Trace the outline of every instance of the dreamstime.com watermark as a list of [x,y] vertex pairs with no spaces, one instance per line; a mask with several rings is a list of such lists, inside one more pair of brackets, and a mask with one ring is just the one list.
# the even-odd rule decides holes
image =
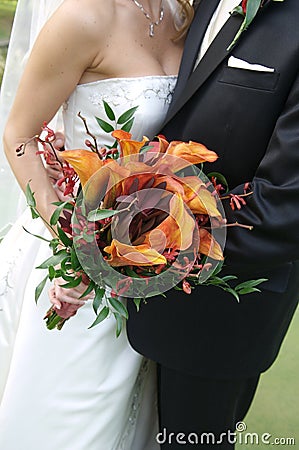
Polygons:
[[208,444],[219,445],[225,443],[252,446],[264,445],[289,446],[296,446],[295,437],[275,437],[271,434],[267,432],[261,434],[254,432],[248,432],[246,422],[238,422],[236,425],[236,431],[226,430],[228,431],[222,433],[218,436],[211,432],[204,432],[200,433],[192,432],[188,433],[177,432],[179,433],[170,432],[165,428],[155,436],[158,444],[166,444],[193,445],[204,445]]

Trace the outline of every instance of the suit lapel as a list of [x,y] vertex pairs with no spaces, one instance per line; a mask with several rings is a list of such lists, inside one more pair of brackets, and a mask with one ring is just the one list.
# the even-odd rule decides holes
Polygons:
[[220,0],[202,0],[199,5],[185,42],[184,51],[179,71],[178,80],[173,97],[172,104],[174,104],[176,100],[180,95],[184,89],[188,79],[192,71],[198,55],[200,45],[212,16]]
[[[197,53],[193,56],[191,64],[187,61],[182,60],[182,65],[187,63],[187,69],[182,70],[184,77],[180,82],[178,93],[174,96],[165,121],[163,127],[167,124],[182,107],[202,85],[223,60],[229,55],[227,48],[232,41],[238,29],[241,25],[243,18],[239,13],[231,16],[220,31],[193,73],[191,72],[194,65]],[[187,51],[184,59],[187,60],[190,51]],[[199,13],[196,17],[199,22],[201,19]],[[194,32],[193,39],[198,39]],[[187,77],[185,73],[188,70]],[[191,74],[188,79],[188,74]]]

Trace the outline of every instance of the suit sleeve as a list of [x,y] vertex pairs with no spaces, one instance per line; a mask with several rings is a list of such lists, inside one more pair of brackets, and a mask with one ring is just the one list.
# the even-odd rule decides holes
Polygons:
[[[227,239],[225,251],[227,265],[240,265],[270,268],[290,261],[299,260],[299,75],[291,90],[283,111],[277,121],[266,152],[257,169],[251,184],[253,194],[246,199],[246,205],[239,210],[232,211],[227,200],[223,201],[228,223],[237,222],[254,226],[252,231],[240,228],[228,228]],[[230,193],[237,194],[243,193],[243,185],[233,189]]]

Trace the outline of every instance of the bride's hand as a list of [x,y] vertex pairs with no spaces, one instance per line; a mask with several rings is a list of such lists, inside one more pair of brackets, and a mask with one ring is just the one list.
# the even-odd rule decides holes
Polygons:
[[[57,161],[54,155],[52,155],[50,159],[50,164],[46,164],[46,170],[49,177],[54,185],[55,185],[57,181],[63,177],[60,164]],[[63,150],[65,141],[65,137],[63,133],[61,132],[56,132],[55,135],[55,139],[52,143],[52,145],[56,151],[57,153],[58,158],[59,156],[59,151]],[[50,147],[48,145],[49,151],[51,154],[53,153]]]
[[94,298],[94,292],[92,292],[86,296],[82,298],[80,298],[88,286],[82,282],[80,285],[74,288],[64,288],[60,285],[66,282],[62,279],[55,279],[53,285],[49,291],[49,295],[50,301],[57,310],[58,315],[64,318],[68,318],[76,314],[76,311],[85,304],[86,301]]
[[[51,163],[45,165],[48,176],[52,183],[58,197],[60,201],[66,201],[70,198],[64,195],[65,185],[64,183],[60,184],[56,183],[63,177],[61,166],[57,161],[54,155],[51,159]],[[55,150],[56,150],[59,158],[59,151],[63,150],[65,142],[65,135],[61,132],[55,132],[55,139],[52,143]]]

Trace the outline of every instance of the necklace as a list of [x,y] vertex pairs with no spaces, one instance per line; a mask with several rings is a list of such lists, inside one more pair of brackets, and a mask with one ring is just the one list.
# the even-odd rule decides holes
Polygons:
[[159,17],[158,20],[154,21],[150,14],[144,9],[143,5],[136,0],[132,0],[137,7],[139,8],[146,18],[147,19],[150,21],[149,28],[149,36],[152,37],[154,36],[154,26],[158,26],[162,21],[164,17],[164,8],[161,0],[160,5]]

